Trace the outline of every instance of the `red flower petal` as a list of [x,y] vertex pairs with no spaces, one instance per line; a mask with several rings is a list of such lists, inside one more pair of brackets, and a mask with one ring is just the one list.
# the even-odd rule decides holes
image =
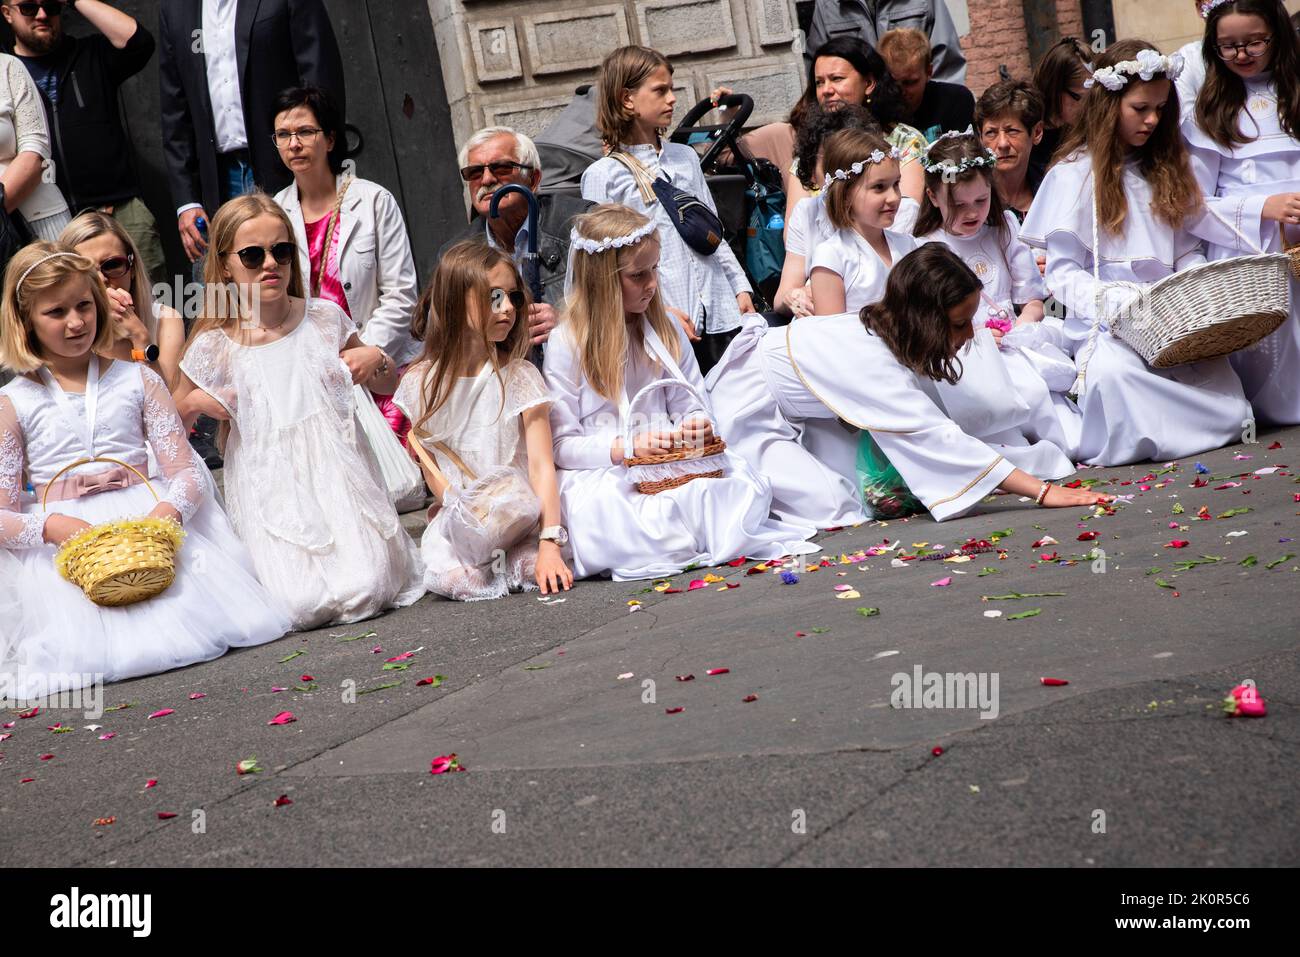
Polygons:
[[158,783],[157,779],[148,779],[145,784],[145,789],[149,789],[155,787]]
[[297,720],[293,713],[289,711],[281,711],[274,718],[267,722],[268,725],[286,725]]
[[717,668],[706,670],[706,675],[711,676],[725,674],[729,673],[729,668],[722,667],[724,668]]
[[30,778],[26,778],[20,779],[20,784],[31,783],[37,779],[28,777]]
[[944,753],[944,749],[939,746],[935,746],[932,750],[932,755],[937,757]]
[[1050,561],[1056,561],[1058,558],[1058,552],[1054,552],[1049,554],[1045,553],[1040,554],[1040,559],[1045,562]]
[[668,588],[662,593],[667,594],[675,594],[683,592],[681,589],[673,588]]
[[1069,684],[1068,680],[1048,677],[1041,677],[1040,682],[1046,686],[1064,686]]
[[36,706],[31,709],[18,715],[18,719],[27,719],[35,716],[39,714],[41,710],[39,706]]
[[1186,547],[1191,543],[1186,540],[1181,540],[1175,539],[1165,544],[1163,547],[1168,548],[1173,548],[1178,549]]
[[314,676],[308,674],[304,674],[300,676],[300,680],[304,682],[310,682],[315,680]]
[[675,676],[676,681],[684,682],[688,681],[695,680],[695,676],[692,674],[687,674],[683,675],[679,675]]
[[281,795],[274,800],[273,805],[275,807],[280,807],[292,804],[294,802],[285,795]]
[[47,761],[52,759],[56,756],[51,753],[43,754],[38,758],[42,761]]
[[684,707],[678,706],[679,707],[669,708],[665,709],[665,713],[669,715],[680,713],[684,711]]
[[176,817],[178,815],[174,812],[158,811],[156,817],[161,820],[168,820]]
[[166,708],[149,714],[146,718],[151,719],[166,716],[174,713],[174,709]]
[[758,696],[755,694],[750,694],[741,699],[745,703],[751,703],[754,701],[758,700]]
[[1086,531],[1079,534],[1077,538],[1078,541],[1091,541],[1097,539],[1100,535],[1100,533],[1096,531]]
[[1267,447],[1269,451],[1283,448],[1282,443],[1275,441]]
[[738,567],[743,564],[748,560],[743,556],[726,563],[730,567]]
[[431,763],[431,774],[440,774],[455,770],[460,770],[456,753],[435,757]]
[[1077,479],[1068,483],[1064,483],[1062,487],[1067,488],[1076,489],[1082,487],[1082,479]]

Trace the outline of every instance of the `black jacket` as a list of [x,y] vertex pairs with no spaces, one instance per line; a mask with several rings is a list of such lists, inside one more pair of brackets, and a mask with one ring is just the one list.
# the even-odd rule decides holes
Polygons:
[[[43,64],[51,64],[58,75],[58,103],[57,110],[42,93],[49,128],[57,182],[74,215],[86,208],[125,201],[140,194],[140,183],[132,159],[132,148],[119,111],[118,87],[146,66],[155,48],[153,36],[140,24],[123,49],[117,49],[102,33],[79,39],[67,34],[58,50],[38,59]],[[26,65],[36,58],[18,57]]]
[[[543,301],[557,308],[563,306],[564,288],[573,218],[588,211],[595,204],[590,201],[563,193],[543,193],[537,195],[539,210],[539,234],[538,239],[539,271],[542,287]],[[439,259],[457,242],[468,240],[486,242],[484,218],[474,215],[465,231],[444,245],[439,251]]]
[[[271,139],[274,98],[285,88],[310,84],[329,91],[343,115],[345,104],[345,88],[341,57],[323,0],[238,0],[235,29],[237,64],[250,160],[256,183],[272,196],[292,181]],[[214,123],[201,42],[202,0],[167,0],[159,5],[159,67],[162,140],[172,195],[177,207],[194,202],[202,203],[209,218],[221,204]]]

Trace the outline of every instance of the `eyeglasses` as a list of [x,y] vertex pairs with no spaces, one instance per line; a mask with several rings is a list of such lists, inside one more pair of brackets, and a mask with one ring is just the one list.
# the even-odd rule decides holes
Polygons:
[[282,148],[288,146],[295,137],[304,145],[310,145],[319,134],[323,132],[320,128],[304,128],[296,130],[289,130],[283,129],[274,131],[271,137],[277,146]]
[[1244,50],[1248,57],[1253,59],[1261,57],[1266,53],[1272,41],[1272,36],[1264,39],[1259,39],[1243,43],[1221,43],[1215,45],[1220,59],[1229,60],[1237,59],[1238,51]]
[[495,179],[504,179],[512,175],[515,170],[532,170],[531,166],[511,161],[501,161],[484,164],[476,164],[464,167],[460,171],[463,180],[468,183],[481,179],[486,168],[490,170]]
[[1067,88],[1063,92],[1070,97],[1073,101],[1078,102],[1082,100],[1082,94],[1079,93]]
[[490,291],[490,303],[494,313],[504,313],[507,300],[516,313],[521,313],[526,303],[526,297],[523,291],[517,289],[508,291],[495,286]]
[[274,244],[268,248],[254,245],[239,249],[236,253],[244,267],[251,270],[261,267],[265,261],[265,255],[268,251],[278,265],[285,265],[291,262],[297,251],[295,243],[288,241],[282,241]]
[[101,274],[105,279],[114,279],[121,278],[129,274],[134,264],[134,257],[131,253],[127,255],[111,257],[101,262],[98,267]]
[[51,18],[60,16],[65,6],[64,0],[42,0],[42,2],[22,2],[15,5],[24,17],[31,19],[36,17],[38,10],[44,10],[47,16]]

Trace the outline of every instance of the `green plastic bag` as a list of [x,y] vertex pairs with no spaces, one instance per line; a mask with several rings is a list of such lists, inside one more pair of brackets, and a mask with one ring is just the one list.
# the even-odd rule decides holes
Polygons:
[[859,489],[865,506],[875,519],[894,519],[926,511],[925,507],[913,495],[900,474],[881,450],[868,431],[863,430],[860,435],[857,459],[857,472]]

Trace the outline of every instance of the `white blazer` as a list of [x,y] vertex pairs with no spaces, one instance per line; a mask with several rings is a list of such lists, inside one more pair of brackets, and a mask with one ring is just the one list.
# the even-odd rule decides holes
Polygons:
[[[352,317],[363,341],[386,351],[399,366],[412,362],[421,347],[410,335],[410,321],[417,299],[417,277],[402,212],[392,194],[377,183],[354,177],[343,201],[337,228],[339,277]],[[296,184],[290,184],[274,198],[290,218],[299,252],[304,285],[309,287],[311,274],[304,221]],[[342,181],[342,174],[336,178],[336,185]]]

